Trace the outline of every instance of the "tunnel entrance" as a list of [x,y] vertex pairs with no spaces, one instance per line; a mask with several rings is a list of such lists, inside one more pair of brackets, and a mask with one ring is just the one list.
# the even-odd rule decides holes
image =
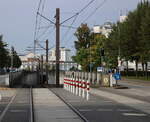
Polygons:
[[10,87],[15,88],[22,88],[37,87],[35,88],[39,87],[37,88],[41,87],[40,81],[40,77],[39,72],[35,71],[35,72],[28,71],[24,71],[18,74],[14,73],[10,74]]

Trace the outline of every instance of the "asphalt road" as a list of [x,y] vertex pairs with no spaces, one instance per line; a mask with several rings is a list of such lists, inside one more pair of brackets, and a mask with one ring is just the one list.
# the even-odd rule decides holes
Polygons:
[[52,89],[56,94],[63,98],[64,100],[70,104],[75,108],[90,122],[150,122],[150,115],[143,112],[127,106],[127,105],[120,104],[114,101],[103,97],[92,95],[90,95],[90,100],[88,101],[67,91],[60,88],[61,89]]
[[30,89],[17,89],[16,95],[14,95],[14,96],[10,98],[12,99],[8,98],[8,100],[6,97],[6,102],[4,104],[0,104],[0,111],[1,109],[0,118],[0,122],[30,122]]

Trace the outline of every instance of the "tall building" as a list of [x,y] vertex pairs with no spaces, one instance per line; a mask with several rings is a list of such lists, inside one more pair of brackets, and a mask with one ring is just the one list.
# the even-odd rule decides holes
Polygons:
[[[69,70],[73,67],[77,68],[79,66],[77,64],[72,61],[71,54],[71,50],[64,47],[60,47],[60,70]],[[49,53],[49,61],[50,67],[54,68],[56,60],[56,48],[54,48],[50,50]]]
[[20,58],[22,62],[22,64],[20,68],[21,69],[35,70],[36,70],[38,64],[38,60],[39,61],[37,57],[36,59],[33,53],[29,53],[25,55],[19,55]]
[[119,19],[119,22],[122,22],[120,23],[124,22],[127,18],[127,16],[125,15],[121,15]]
[[[71,56],[71,50],[64,47],[61,47],[60,50],[60,61],[64,61],[64,62],[68,61],[72,61]],[[56,61],[56,49],[54,48],[50,50],[49,53],[49,61]]]
[[107,39],[112,30],[112,23],[110,22],[106,22],[102,25],[95,25],[93,28],[93,32],[95,33],[99,33],[106,36]]

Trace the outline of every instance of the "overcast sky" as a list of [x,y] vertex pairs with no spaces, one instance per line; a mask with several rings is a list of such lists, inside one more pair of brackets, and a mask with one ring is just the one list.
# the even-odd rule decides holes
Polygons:
[[[4,34],[4,41],[8,43],[10,47],[11,46],[14,46],[16,50],[20,53],[25,53],[24,51],[28,46],[32,46],[33,45],[36,15],[37,9],[39,2],[39,0],[0,0],[0,34]],[[106,0],[104,3],[86,22],[91,27],[94,25],[100,25],[107,21],[116,22],[119,18],[119,13],[126,14],[130,11],[135,9],[137,5],[141,0]],[[56,8],[60,8],[61,14],[61,21],[62,21],[73,15],[75,13],[82,9],[90,0],[45,0],[45,4],[44,8],[43,15],[50,19],[54,21],[55,11]],[[104,0],[96,0],[78,16],[73,26],[77,27],[84,21],[86,17],[90,15],[91,12],[101,4],[102,4]],[[74,39],[73,33],[76,31],[72,28],[66,36],[65,34],[67,30],[68,29],[62,28],[61,29],[61,46],[65,46],[69,48],[73,48],[75,37]],[[54,46],[55,38],[55,31],[53,27],[50,27],[46,32],[44,36],[43,36],[38,40],[43,41],[48,38],[50,41],[49,47]],[[50,22],[44,21],[46,20],[41,19],[41,26],[48,26]],[[69,25],[72,23],[73,19],[69,21],[64,25]],[[45,31],[45,29],[41,29],[39,33],[39,35]]]

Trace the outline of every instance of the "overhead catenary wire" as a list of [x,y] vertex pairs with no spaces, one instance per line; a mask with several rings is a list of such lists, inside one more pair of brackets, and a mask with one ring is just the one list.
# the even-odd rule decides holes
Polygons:
[[61,27],[74,29],[75,29],[79,28],[74,26],[69,25],[61,25]]
[[[37,39],[39,39],[44,36],[47,32],[48,30],[49,32],[49,28],[50,26],[46,28],[44,32],[43,30],[43,33],[38,36]],[[55,28],[55,26],[53,26],[53,29],[52,32]],[[50,33],[51,35],[51,32]]]
[[[88,4],[84,6],[81,10],[71,17],[67,19],[60,24],[62,24],[71,19],[74,18],[74,19],[71,24],[70,26],[64,35],[62,39],[63,42],[64,40],[67,36],[72,26],[75,22],[80,13],[81,13],[92,4],[95,0],[91,0]],[[77,29],[77,28],[76,27],[76,29]],[[67,40],[66,39],[66,41],[67,41]]]
[[[102,1],[91,13],[90,13],[83,22],[80,23],[84,23],[94,15],[98,9],[99,9],[105,4],[107,0]],[[73,35],[71,35],[68,40],[70,40],[71,39]],[[91,0],[91,2],[92,2],[92,1]],[[66,41],[67,41],[67,40],[66,39]]]
[[[35,57],[36,49],[36,38],[37,34],[38,22],[38,14],[36,12],[36,21],[35,26],[34,39],[34,55]],[[42,0],[40,0],[39,3],[38,7],[37,12],[39,12],[41,6]]]
[[107,0],[105,0],[101,2],[94,10],[95,11],[93,11],[89,14],[90,15],[86,17],[86,19],[81,23],[84,23],[95,14],[97,10],[101,8],[105,3]]
[[[36,35],[38,22],[38,15],[36,12],[36,18],[35,29],[34,36],[34,40],[36,40]],[[40,9],[41,4],[42,0],[40,0],[37,11],[38,12]]]
[[[42,18],[40,17],[37,30],[37,34],[39,34],[41,23]],[[45,4],[45,0],[43,0],[42,11],[41,9],[41,14],[43,14]],[[42,3],[42,2],[41,1],[41,3]],[[38,12],[39,12],[39,11],[38,10]]]
[[95,0],[91,0],[91,1],[78,12],[74,15],[72,16],[60,23],[60,25],[66,22],[75,17],[81,13],[92,4]]
[[[73,26],[73,25],[77,19],[78,16],[86,9],[95,1],[97,0],[92,0],[88,2],[85,6],[72,16],[61,22],[60,25],[61,26],[65,28],[69,28],[68,29],[64,35],[62,39],[63,41],[67,36],[65,35],[69,35],[68,34],[71,29],[76,29],[78,28]],[[41,22],[41,19],[42,18],[48,21],[52,24],[55,25],[55,22],[48,18],[43,15],[43,12],[39,12],[41,11],[40,10],[41,5],[40,5],[42,2],[42,0],[40,0],[39,7],[38,6],[37,16],[40,16],[41,18],[40,19]],[[95,11],[91,11],[93,12],[84,20],[84,22],[90,18],[106,1],[107,0],[104,0],[98,7],[93,10]],[[46,34],[49,28],[48,26],[45,31],[44,29],[44,32],[41,34],[37,36],[37,34],[35,34],[37,39],[38,40]],[[69,25],[65,25],[63,24],[70,20],[73,19],[72,23]],[[41,23],[40,21],[39,27],[36,28],[36,31],[38,28],[38,33],[39,31],[42,27],[40,25]],[[44,0],[42,8],[42,11],[43,11],[44,7],[45,0]],[[38,19],[37,20],[38,22]],[[38,45],[39,47],[39,44]]]
[[67,38],[67,36],[69,32],[72,27],[72,26],[75,22],[77,18],[77,15],[72,22],[68,29],[64,35],[62,39],[63,42],[66,36]]
[[36,13],[46,20],[55,25],[55,23],[49,19],[38,12]]

